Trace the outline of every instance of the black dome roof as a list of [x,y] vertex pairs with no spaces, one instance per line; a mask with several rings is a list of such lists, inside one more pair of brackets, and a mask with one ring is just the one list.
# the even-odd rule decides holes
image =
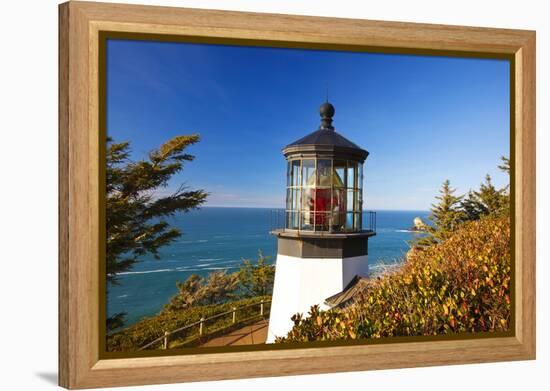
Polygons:
[[285,149],[291,146],[306,145],[329,145],[350,148],[361,149],[360,147],[335,131],[336,130],[329,130],[321,128],[298,140],[288,145]]
[[283,149],[283,153],[287,156],[306,153],[314,155],[318,153],[328,153],[334,157],[349,158],[357,160],[364,161],[369,153],[334,130],[332,123],[332,118],[335,113],[334,106],[328,102],[320,106],[320,114],[322,119],[321,124],[319,129],[288,145]]

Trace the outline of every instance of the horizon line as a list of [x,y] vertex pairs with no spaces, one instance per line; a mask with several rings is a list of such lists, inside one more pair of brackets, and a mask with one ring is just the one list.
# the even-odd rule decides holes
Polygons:
[[[220,205],[206,205],[204,206],[200,206],[196,209],[207,208],[217,208],[248,209],[273,209],[284,210],[284,207],[260,206],[242,206]],[[431,212],[428,208],[427,210],[419,209],[400,209],[378,208],[371,209],[363,209],[362,212],[375,211],[393,211],[414,212]]]

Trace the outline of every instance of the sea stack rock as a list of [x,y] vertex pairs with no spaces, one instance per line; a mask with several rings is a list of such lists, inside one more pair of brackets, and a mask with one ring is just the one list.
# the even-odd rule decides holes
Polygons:
[[420,217],[415,217],[413,221],[414,225],[413,230],[417,231],[421,231],[425,230],[426,226],[425,224]]

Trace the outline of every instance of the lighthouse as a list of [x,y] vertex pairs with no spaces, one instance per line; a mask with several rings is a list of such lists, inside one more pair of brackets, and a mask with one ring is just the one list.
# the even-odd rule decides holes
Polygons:
[[292,327],[291,317],[297,313],[307,314],[311,306],[318,305],[323,309],[331,308],[325,300],[342,292],[360,278],[368,276],[368,239],[375,234],[372,215],[369,215],[369,229],[363,229],[363,199],[362,195],[363,165],[369,153],[337,132],[333,126],[334,106],[327,102],[320,106],[321,123],[318,130],[286,146],[283,151],[287,164],[286,204],[284,227],[271,232],[277,237],[277,253],[275,278],[268,330],[267,343],[273,343],[276,337],[285,337]]

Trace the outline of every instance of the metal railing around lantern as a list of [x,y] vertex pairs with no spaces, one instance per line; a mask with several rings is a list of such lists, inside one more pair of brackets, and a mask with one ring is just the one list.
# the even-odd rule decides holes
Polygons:
[[285,224],[286,214],[284,209],[273,209],[269,210],[269,231],[272,231],[285,228]]
[[[375,211],[363,211],[363,215],[365,216],[366,214],[368,221],[368,226],[367,230],[376,233],[377,221],[377,216]],[[365,223],[365,221],[362,222]]]
[[[285,209],[273,209],[269,211],[269,231],[281,230],[286,228],[286,223],[285,225],[287,215]],[[376,233],[377,225],[377,215],[375,211],[363,211],[362,223],[363,225],[362,230],[371,232]],[[308,232],[312,232],[309,229]]]

